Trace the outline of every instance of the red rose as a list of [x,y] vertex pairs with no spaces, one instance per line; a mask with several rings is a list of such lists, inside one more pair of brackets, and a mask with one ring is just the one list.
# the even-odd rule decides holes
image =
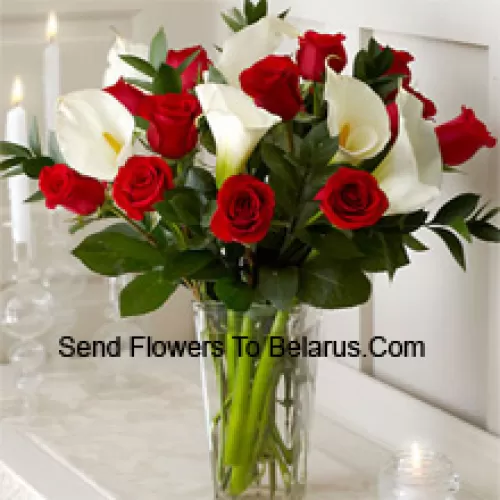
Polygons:
[[147,134],[148,141],[154,151],[170,159],[179,159],[194,149],[197,143],[198,135],[194,120],[201,114],[201,109],[196,97],[188,93],[184,93],[147,96],[142,107],[143,116],[150,122]]
[[135,87],[127,83],[121,78],[117,83],[112,86],[105,88],[104,90],[113,96],[127,108],[132,115],[144,117],[142,110],[145,100],[148,96]]
[[129,217],[136,220],[142,220],[145,212],[154,211],[153,205],[163,199],[164,191],[174,188],[173,179],[173,175],[169,166],[163,159],[153,156],[134,156],[127,161],[124,166],[120,168],[113,184],[113,197],[118,206],[125,210]]
[[47,208],[54,209],[59,205],[76,214],[81,215],[88,215],[94,212],[104,203],[105,197],[105,185],[97,180],[89,177],[84,176],[71,169],[66,164],[58,164],[51,166],[46,166],[41,170],[39,178],[39,186],[40,190],[44,195]]
[[175,68],[181,65],[189,56],[198,51],[199,53],[194,60],[184,71],[181,76],[182,79],[183,91],[187,91],[192,89],[198,81],[202,73],[207,70],[212,63],[208,57],[206,50],[202,46],[198,45],[180,50],[169,50],[167,57],[167,64]]
[[[386,75],[396,74],[403,75],[402,87],[411,94],[421,101],[423,105],[423,110],[422,117],[425,119],[429,119],[435,116],[437,112],[435,104],[428,98],[416,90],[411,85],[411,81],[412,75],[409,64],[414,61],[414,57],[409,52],[390,48],[393,55],[393,62]],[[396,91],[388,96],[386,100],[394,100],[398,91]]]
[[352,230],[374,225],[379,220],[389,207],[389,203],[385,194],[379,187],[375,178],[368,172],[341,166],[328,180],[323,189],[317,194],[316,199],[320,201],[320,209],[334,226],[340,229]]
[[217,201],[217,209],[212,218],[210,226],[213,233],[216,237],[225,242],[256,243],[265,237],[269,229],[274,212],[275,200],[273,190],[266,184],[252,176],[243,174],[230,177],[224,182],[218,194]]
[[299,49],[297,52],[297,61],[302,77],[308,80],[319,82],[324,81],[326,58],[330,57],[328,63],[331,68],[338,73],[344,69],[347,63],[347,54],[342,42],[346,39],[345,35],[339,33],[335,35],[325,34],[321,34],[311,30],[306,32],[299,39]]
[[462,113],[454,119],[437,127],[436,132],[439,142],[444,164],[448,166],[457,166],[471,159],[481,147],[485,147],[492,148],[496,145],[497,141],[488,130],[484,123],[477,119],[472,109],[462,106]]
[[299,83],[300,74],[298,66],[288,57],[271,55],[259,61],[249,68],[240,73],[240,81],[243,91],[253,98],[257,106],[261,107],[285,120],[290,120],[295,117],[302,105],[302,101]]

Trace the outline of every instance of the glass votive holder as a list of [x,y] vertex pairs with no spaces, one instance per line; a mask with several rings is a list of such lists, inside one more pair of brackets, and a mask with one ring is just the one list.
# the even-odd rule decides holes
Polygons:
[[379,500],[455,500],[455,494],[459,489],[459,476],[455,472],[451,462],[445,455],[429,450],[421,449],[415,454],[415,450],[401,451],[382,467],[379,477],[378,486]]

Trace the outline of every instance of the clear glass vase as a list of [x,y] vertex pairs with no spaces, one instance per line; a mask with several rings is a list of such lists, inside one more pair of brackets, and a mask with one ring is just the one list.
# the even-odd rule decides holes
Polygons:
[[317,339],[319,318],[307,313],[305,308],[297,307],[290,310],[278,310],[269,306],[254,305],[246,314],[229,311],[220,302],[195,303],[194,310],[197,335],[202,346],[201,371],[215,500],[257,499],[304,500],[306,493],[309,435],[316,377],[316,358],[308,355],[308,349]]

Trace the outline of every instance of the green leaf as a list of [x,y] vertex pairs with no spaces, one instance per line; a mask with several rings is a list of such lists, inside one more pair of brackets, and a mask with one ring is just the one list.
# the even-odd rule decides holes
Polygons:
[[26,199],[24,202],[27,203],[35,202],[44,200],[45,198],[44,194],[40,191],[36,191],[36,192]]
[[107,276],[117,276],[128,273],[136,273],[148,271],[164,264],[164,257],[160,252],[145,241],[116,231],[116,227],[112,230],[105,230],[91,235],[84,239],[72,252],[87,268],[99,274]]
[[253,301],[255,293],[254,290],[247,285],[243,283],[235,281],[230,278],[218,280],[215,285],[215,292],[219,300],[223,301],[228,309],[244,312],[249,309]]
[[456,261],[465,272],[466,269],[466,263],[464,250],[461,242],[457,236],[449,230],[442,228],[430,228],[433,232],[440,236],[448,248],[450,252]]
[[276,269],[266,267],[262,267],[259,271],[259,277],[258,290],[264,299],[268,300],[278,309],[285,309],[290,307],[297,293],[299,285],[299,272],[297,267],[291,267]]
[[358,264],[337,261],[333,261],[328,256],[321,258],[315,258],[305,263],[300,271],[300,284],[298,298],[312,306],[324,309],[336,309],[352,307],[362,304],[368,300],[371,292],[371,283],[360,269]]
[[479,221],[486,222],[492,219],[497,216],[500,212],[500,207],[496,207],[491,209],[483,215],[482,214]]
[[41,171],[44,167],[54,165],[52,158],[42,156],[41,157],[26,159],[23,162],[23,170],[25,174],[29,177],[36,180],[39,176]]
[[338,150],[338,137],[331,137],[325,120],[312,128],[307,135],[301,145],[300,160],[304,163],[313,167],[322,167],[328,165]]
[[129,84],[137,87],[148,92],[153,92],[153,86],[151,82],[149,82],[133,78],[124,78],[125,82]]
[[138,57],[131,55],[120,55],[120,58],[129,65],[140,72],[150,77],[155,77],[156,73],[157,73],[156,68],[147,61]]
[[291,7],[283,11],[278,15],[278,19],[279,18],[284,20],[287,17],[291,10]]
[[236,21],[243,25],[246,25],[246,19],[244,15],[239,8],[232,8],[231,10],[230,8],[230,13]]
[[22,165],[20,165],[12,167],[4,172],[1,176],[1,178],[8,178],[24,174],[24,173]]
[[182,252],[174,253],[168,256],[164,268],[164,275],[166,279],[172,281],[177,280],[183,277],[189,277],[191,274],[201,270],[210,264],[216,261],[216,256],[211,252],[206,250],[194,251],[189,250]]
[[252,23],[258,22],[258,21],[266,16],[268,12],[268,7],[267,0],[259,0],[257,4],[254,6],[253,11],[253,18]]
[[284,183],[295,191],[298,187],[299,181],[299,177],[296,171],[295,166],[288,161],[285,156],[285,152],[273,144],[265,142],[261,147],[261,153],[262,159],[271,172],[271,176],[275,176],[279,181]]
[[177,285],[167,281],[164,277],[161,270],[155,270],[142,275],[138,276],[123,289],[120,294],[120,312],[122,317],[136,316],[146,314],[160,308],[170,297],[176,289]]
[[470,243],[472,242],[472,237],[470,233],[466,222],[463,217],[456,217],[456,218],[448,224],[452,228],[467,241]]
[[0,162],[0,171],[8,170],[9,169],[14,166],[21,164],[24,158],[20,157],[13,157],[4,160]]
[[190,278],[194,280],[207,281],[216,281],[220,279],[227,278],[229,277],[229,272],[227,268],[219,261],[215,261],[199,270],[194,271],[190,274]]
[[177,68],[178,73],[181,74],[193,63],[200,53],[200,50],[198,50],[193,53],[187,57],[183,61]]
[[199,225],[201,217],[201,205],[200,200],[196,191],[190,188],[176,188],[166,192],[164,201],[155,204],[155,208],[158,212],[164,221],[177,224],[184,224],[188,226]]
[[157,95],[163,95],[169,93],[180,93],[182,90],[182,81],[180,76],[176,69],[168,65],[163,63],[160,67],[158,73],[153,80],[153,93]]
[[229,28],[235,33],[241,31],[246,25],[246,20],[244,24],[240,22],[225,13],[221,13],[221,16],[224,21]]
[[13,156],[17,157],[28,158],[32,157],[32,154],[30,150],[23,146],[18,144],[6,141],[0,141],[0,156]]
[[212,65],[209,68],[208,78],[208,82],[213,83],[224,84],[228,84],[227,80],[224,76],[216,67]]
[[358,248],[355,243],[342,232],[338,230],[324,227],[310,227],[298,235],[300,239],[317,250],[322,255],[328,255],[331,259],[342,260],[357,258],[364,256]]
[[53,160],[55,164],[66,164],[66,161],[60,150],[56,135],[54,131],[50,131],[48,137],[48,145],[49,155]]
[[198,121],[198,125],[200,141],[201,145],[210,153],[214,155],[216,154],[216,145],[214,137],[207,121],[206,117],[202,115]]
[[304,124],[310,124],[316,122],[318,119],[318,117],[314,115],[311,115],[305,112],[300,112],[294,117],[294,121]]
[[216,188],[216,183],[214,177],[205,169],[198,167],[193,167],[188,170],[185,182],[185,186],[193,189],[202,194],[207,198],[211,199],[215,197],[217,189]]
[[135,127],[141,129],[145,131],[147,131],[149,127],[149,121],[141,117],[137,116],[134,117],[135,123]]
[[455,218],[460,217],[466,219],[473,213],[479,201],[480,197],[478,194],[466,193],[465,194],[461,194],[448,201],[437,213],[432,221],[433,224],[449,225]]
[[149,54],[149,60],[152,66],[157,70],[159,69],[162,63],[165,63],[167,57],[168,47],[167,39],[165,31],[163,27],[161,27],[152,40],[150,45]]
[[428,250],[428,247],[421,242],[416,238],[410,234],[405,234],[403,237],[403,242],[406,246],[414,251],[418,252],[422,252]]
[[478,239],[489,242],[493,242],[500,243],[500,229],[489,223],[484,221],[479,221],[477,222],[469,223],[468,227],[471,234]]
[[36,117],[33,117],[30,127],[29,136],[29,141],[28,139],[29,146],[33,153],[37,156],[42,156],[42,149],[39,131],[38,122]]

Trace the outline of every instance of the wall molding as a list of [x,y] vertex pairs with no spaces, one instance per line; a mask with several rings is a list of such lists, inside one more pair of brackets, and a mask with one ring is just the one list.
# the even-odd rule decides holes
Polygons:
[[336,361],[322,360],[319,366],[319,376],[317,386],[317,396],[318,406],[324,413],[360,435],[388,449],[396,451],[416,440],[448,455],[453,461],[464,482],[476,493],[489,500],[497,500],[500,496],[500,438],[486,432],[395,388]]

